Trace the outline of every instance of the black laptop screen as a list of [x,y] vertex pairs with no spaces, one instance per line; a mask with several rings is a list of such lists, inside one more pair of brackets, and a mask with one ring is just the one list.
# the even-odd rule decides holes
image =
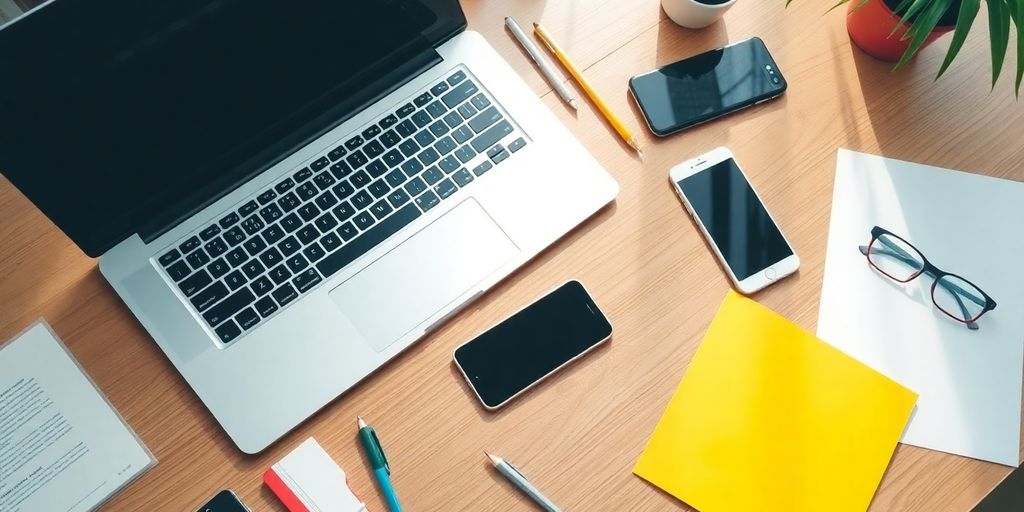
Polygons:
[[351,111],[392,84],[382,83],[388,72],[460,30],[466,24],[457,0],[231,0],[209,1],[187,0],[55,0],[0,31],[0,170],[86,252],[96,256],[157,217],[186,214],[270,163],[252,156],[290,139],[290,149],[327,128],[339,115],[313,123],[313,117],[345,106]]

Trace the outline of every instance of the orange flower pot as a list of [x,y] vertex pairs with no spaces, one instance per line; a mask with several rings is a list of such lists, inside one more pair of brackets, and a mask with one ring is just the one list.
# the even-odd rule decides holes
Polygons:
[[[883,0],[870,0],[861,6],[861,0],[850,0],[847,21],[848,32],[852,41],[864,52],[880,60],[893,62],[899,60],[910,44],[910,40],[901,40],[907,30],[908,26],[900,24],[900,19]],[[944,34],[951,31],[955,25],[938,26],[929,34],[922,47],[922,49]]]

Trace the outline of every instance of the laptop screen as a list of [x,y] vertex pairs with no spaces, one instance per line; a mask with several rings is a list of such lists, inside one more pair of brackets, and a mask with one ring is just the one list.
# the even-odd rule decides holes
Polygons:
[[97,255],[158,219],[177,221],[275,161],[385,91],[398,80],[388,73],[459,31],[466,24],[457,0],[308,0],[293,2],[274,0],[55,0],[0,30],[0,170],[89,255]]

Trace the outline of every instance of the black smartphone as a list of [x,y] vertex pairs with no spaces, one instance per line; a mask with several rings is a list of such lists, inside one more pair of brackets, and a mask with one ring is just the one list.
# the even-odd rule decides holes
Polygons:
[[612,333],[611,324],[581,283],[574,280],[566,283],[517,312],[480,335],[455,349],[454,361],[486,409],[497,409],[556,371],[610,338]]
[[652,132],[659,136],[665,136],[755,104],[780,96],[787,89],[787,83],[762,40],[756,37],[706,52],[631,78],[629,84],[632,95],[643,113]]
[[200,508],[199,507],[198,512],[250,512],[248,508],[243,504],[231,490],[226,489],[221,491],[213,498]]

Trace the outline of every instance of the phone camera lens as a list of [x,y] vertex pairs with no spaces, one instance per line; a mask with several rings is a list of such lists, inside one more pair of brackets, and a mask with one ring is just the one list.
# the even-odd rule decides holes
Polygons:
[[765,69],[769,71],[773,70],[772,69],[772,66],[770,65],[765,65]]
[[772,82],[775,84],[779,84],[780,83],[780,79],[776,76],[773,76],[772,78]]

